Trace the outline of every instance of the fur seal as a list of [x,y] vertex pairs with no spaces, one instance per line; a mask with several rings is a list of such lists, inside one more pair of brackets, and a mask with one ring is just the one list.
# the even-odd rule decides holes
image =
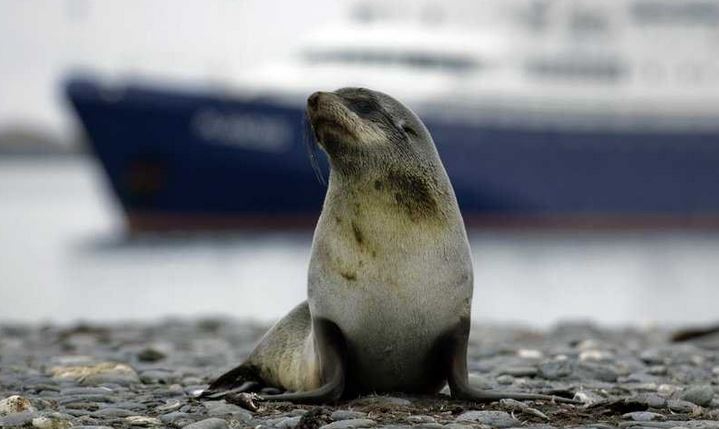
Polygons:
[[316,92],[308,98],[307,111],[316,140],[329,156],[331,168],[327,193],[314,235],[308,278],[308,300],[297,306],[265,335],[246,361],[213,382],[203,396],[218,397],[229,392],[251,391],[263,387],[279,387],[287,392],[261,397],[266,400],[324,403],[373,392],[400,392],[414,394],[436,394],[448,383],[453,398],[490,402],[505,398],[574,401],[537,394],[478,390],[469,385],[466,359],[470,322],[473,274],[469,243],[455,195],[428,129],[412,111],[387,94],[361,88],[345,88],[332,92]]

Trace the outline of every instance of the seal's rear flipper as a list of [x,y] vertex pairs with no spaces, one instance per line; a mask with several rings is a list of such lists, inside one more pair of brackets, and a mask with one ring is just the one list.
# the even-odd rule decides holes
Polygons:
[[262,395],[261,399],[269,401],[285,401],[309,404],[322,404],[337,401],[344,394],[346,363],[346,343],[345,338],[338,326],[334,323],[325,319],[314,319],[312,325],[315,342],[315,349],[318,353],[321,366],[321,375],[322,385],[318,388],[313,390],[279,394],[275,395]]
[[201,393],[200,398],[217,399],[221,398],[231,393],[238,393],[255,391],[267,386],[262,381],[256,366],[245,363],[222,375],[212,382],[206,390]]
[[579,401],[561,397],[533,393],[507,392],[475,389],[471,386],[468,379],[467,360],[467,353],[470,324],[469,319],[465,319],[454,330],[446,335],[439,343],[440,351],[445,357],[444,361],[447,366],[447,376],[452,398],[482,402],[492,402],[504,399],[525,400],[543,400],[547,401],[577,404],[583,404]]

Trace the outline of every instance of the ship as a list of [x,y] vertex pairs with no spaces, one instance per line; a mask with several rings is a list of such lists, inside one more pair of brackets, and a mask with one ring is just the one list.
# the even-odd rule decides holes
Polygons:
[[719,225],[719,58],[714,54],[719,41],[719,2],[715,0],[520,0],[487,2],[414,2],[399,9],[384,2],[362,2],[345,21],[308,35],[297,53],[283,61],[256,68],[226,85],[181,86],[140,79],[108,80],[96,75],[72,75],[65,84],[66,94],[125,214],[131,231],[177,230],[312,225],[321,210],[328,166],[325,158],[312,143],[305,114],[306,97],[314,91],[360,85],[389,93],[411,107],[426,122],[454,187],[465,221],[471,226],[524,225],[595,226]]

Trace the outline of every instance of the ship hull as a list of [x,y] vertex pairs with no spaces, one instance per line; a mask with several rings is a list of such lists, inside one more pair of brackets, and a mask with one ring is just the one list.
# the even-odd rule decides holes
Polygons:
[[[271,226],[301,226],[313,224],[320,212],[325,189],[317,179],[309,158],[303,106],[271,99],[217,96],[208,91],[192,93],[129,85],[110,90],[91,80],[70,80],[66,92],[83,125],[91,147],[103,167],[111,187],[126,214],[131,230],[202,229]],[[517,120],[511,126],[484,120],[461,120],[421,115],[432,134],[456,192],[465,219],[473,225],[619,226],[719,225],[719,132],[684,129],[678,131],[635,128],[630,130],[597,127],[569,129],[524,125]],[[327,164],[319,153],[320,164]]]

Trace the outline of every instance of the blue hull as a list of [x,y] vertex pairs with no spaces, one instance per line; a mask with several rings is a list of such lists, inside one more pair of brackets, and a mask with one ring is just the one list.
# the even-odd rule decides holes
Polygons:
[[[289,224],[314,222],[320,210],[325,190],[315,177],[307,153],[303,106],[263,99],[233,99],[202,93],[189,93],[132,86],[110,91],[90,80],[73,80],[67,84],[67,93],[80,118],[93,149],[102,164],[133,229],[202,228],[281,222]],[[494,125],[486,122],[453,122],[425,116],[424,120],[431,132],[455,189],[464,217],[472,222],[518,221],[524,223],[651,223],[655,221],[716,223],[719,218],[719,132],[680,132],[560,131],[548,128]]]

